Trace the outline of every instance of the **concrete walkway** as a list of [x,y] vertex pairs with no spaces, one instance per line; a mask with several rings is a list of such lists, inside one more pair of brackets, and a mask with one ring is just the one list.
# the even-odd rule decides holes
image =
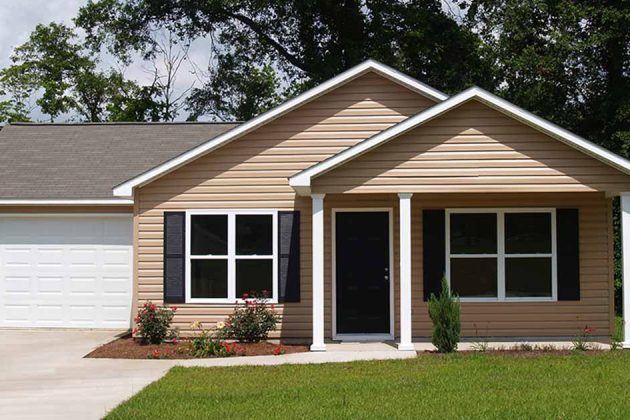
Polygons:
[[[44,330],[0,330],[0,412],[1,419],[46,419],[50,418],[79,419],[98,419],[122,402],[132,396],[150,383],[160,378],[173,366],[189,366],[210,367],[248,365],[267,365],[345,362],[364,360],[408,359],[416,357],[416,352],[398,352],[394,343],[355,343],[327,344],[327,353],[300,353],[277,356],[258,356],[212,359],[178,360],[150,360],[84,359],[85,355],[98,346],[114,339],[119,332],[108,331]],[[488,342],[489,348],[508,349],[522,342]],[[529,342],[538,346],[553,345],[557,348],[570,346],[570,342],[540,342]],[[433,350],[431,343],[415,343],[417,351]],[[474,350],[473,343],[460,343],[459,350]],[[600,348],[608,347],[600,343]]]
[[160,378],[173,366],[198,366],[275,365],[287,363],[321,363],[365,360],[415,358],[415,352],[398,352],[394,347],[379,343],[355,345],[351,344],[331,344],[327,353],[302,353],[277,356],[260,356],[178,361],[158,360],[84,359],[85,355],[95,348],[115,338],[117,332],[108,331],[42,330],[0,330],[0,408],[0,419],[47,419],[52,418],[75,419],[98,419],[122,402],[132,396],[150,383]]

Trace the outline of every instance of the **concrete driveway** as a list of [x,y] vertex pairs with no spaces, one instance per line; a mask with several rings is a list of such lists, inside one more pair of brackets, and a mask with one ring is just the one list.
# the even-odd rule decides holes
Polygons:
[[84,359],[85,355],[98,346],[114,339],[121,332],[107,331],[45,330],[0,330],[0,419],[47,419],[52,418],[75,419],[98,419],[149,384],[163,376],[170,368],[177,365],[209,367],[247,365],[266,365],[343,362],[362,360],[402,359],[415,357],[415,352],[399,352],[393,346],[383,343],[353,344],[330,344],[327,352],[312,352],[289,354],[277,356],[256,356],[212,359],[164,360]]
[[173,364],[166,361],[82,359],[84,355],[100,345],[113,339],[120,332],[102,331],[0,330],[0,415],[3,419],[24,418],[76,418],[85,419],[100,418],[114,407],[166,373]]

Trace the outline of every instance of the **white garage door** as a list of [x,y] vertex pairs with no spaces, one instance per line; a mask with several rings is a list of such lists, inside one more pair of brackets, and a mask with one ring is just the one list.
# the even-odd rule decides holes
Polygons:
[[87,215],[7,216],[0,215],[0,326],[13,327],[113,328],[127,328],[130,324],[132,285],[132,219],[130,215]]

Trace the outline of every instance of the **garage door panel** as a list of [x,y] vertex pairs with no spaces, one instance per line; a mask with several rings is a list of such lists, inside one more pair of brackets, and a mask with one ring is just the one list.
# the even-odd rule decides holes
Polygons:
[[68,215],[69,216],[15,217],[0,216],[0,322],[0,326],[112,328],[125,328],[130,325],[132,284],[132,226],[131,217],[110,216],[97,216],[87,217]]

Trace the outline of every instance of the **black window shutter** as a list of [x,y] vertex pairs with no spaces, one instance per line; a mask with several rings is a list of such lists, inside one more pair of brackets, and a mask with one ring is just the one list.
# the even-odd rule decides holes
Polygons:
[[181,303],[185,302],[185,237],[186,221],[185,212],[164,212],[164,233],[163,250],[164,268],[164,303]]
[[432,294],[439,294],[441,286],[441,281],[445,271],[445,211],[441,209],[439,210],[423,210],[423,282],[424,300],[427,301]]
[[278,214],[278,246],[279,250],[278,263],[278,289],[279,291],[278,302],[300,302],[300,211],[280,211]]
[[558,300],[580,300],[580,283],[579,260],[579,214],[578,209],[559,209],[556,210],[556,229],[557,251],[557,269],[558,291]]

